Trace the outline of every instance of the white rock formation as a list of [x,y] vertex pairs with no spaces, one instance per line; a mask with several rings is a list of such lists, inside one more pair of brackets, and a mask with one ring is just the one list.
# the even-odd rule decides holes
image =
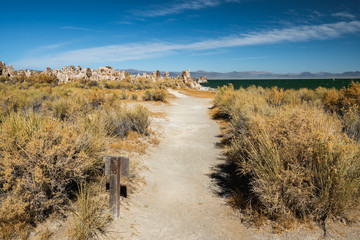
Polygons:
[[[61,71],[58,67],[55,71],[48,67],[43,73],[49,76],[57,78],[59,82],[66,83],[78,79],[93,81],[107,80],[120,81],[124,80],[126,78],[125,71],[120,70],[116,70],[113,68],[108,66],[106,67],[100,67],[94,70],[90,68],[83,68],[80,66],[64,66]],[[5,63],[0,61],[0,75],[7,76],[11,78],[15,78],[18,75],[24,74],[28,77],[39,74],[39,71],[26,70],[22,70],[14,71],[12,65],[6,66]],[[155,82],[158,80],[165,80],[170,78],[169,73],[165,71],[164,77],[161,76],[160,71],[156,71],[151,74],[146,74],[146,73],[134,75],[128,75],[127,79],[132,83],[134,83],[140,78],[144,78]],[[190,75],[190,70],[182,71],[182,75],[177,77],[182,79],[185,85],[191,88],[200,88],[201,86],[195,81],[193,81]]]

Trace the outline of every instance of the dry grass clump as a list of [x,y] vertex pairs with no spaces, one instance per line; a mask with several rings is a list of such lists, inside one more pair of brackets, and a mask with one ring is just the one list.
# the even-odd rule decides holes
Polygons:
[[338,91],[334,89],[326,91],[323,96],[323,103],[326,109],[332,112],[339,114],[343,120],[345,132],[351,137],[357,141],[359,140],[360,132],[360,111],[359,113],[360,105],[360,83],[352,82],[348,88],[344,88]]
[[146,90],[142,97],[143,101],[159,101],[166,102],[166,92],[164,90],[160,89],[148,89],[150,90]]
[[106,235],[105,229],[109,224],[111,219],[111,215],[108,206],[108,200],[106,197],[106,192],[104,188],[104,185],[101,180],[100,183],[97,183],[91,186],[85,185],[80,186],[79,191],[77,195],[77,200],[76,207],[71,218],[68,231],[68,236],[72,239],[77,240],[98,239],[100,235]]
[[56,120],[33,113],[13,113],[1,124],[0,135],[0,185],[2,193],[0,200],[0,225],[23,223],[35,223],[43,220],[51,213],[55,211],[61,211],[75,189],[74,184],[82,182],[102,169],[102,157],[106,147],[106,137],[101,131],[90,128],[85,125],[78,128],[62,124]]
[[270,89],[266,97],[266,99],[269,105],[278,106],[283,105],[284,103],[285,97],[285,93],[283,89],[279,89],[276,87],[274,87]]
[[232,84],[227,85],[229,86],[218,87],[217,92],[215,96],[214,102],[214,106],[218,108],[217,116],[222,117],[226,118],[230,116],[235,99],[235,95],[234,88]]
[[[247,91],[243,89],[234,92],[230,87],[220,90],[216,98],[219,108],[225,109],[230,116],[231,133],[232,137],[228,153],[229,158],[237,164],[239,175],[246,180],[250,192],[237,194],[245,198],[237,204],[251,203],[250,215],[255,216],[263,215],[279,223],[282,227],[286,227],[285,223],[297,220],[311,219],[324,223],[327,218],[341,218],[347,220],[351,219],[351,211],[356,210],[360,199],[358,188],[360,181],[360,155],[357,143],[351,139],[343,132],[344,126],[341,120],[337,116],[326,112],[316,104],[308,104],[319,99],[314,91],[309,93],[303,90],[297,93],[291,91],[285,92],[275,88],[262,91]],[[286,101],[286,95],[298,96],[301,101]],[[237,206],[244,209],[248,206]]]
[[136,107],[130,109],[123,107],[113,108],[107,109],[102,113],[101,113],[104,120],[104,126],[106,131],[110,136],[114,136],[123,137],[127,135],[130,130],[135,131],[140,134],[146,135],[150,132],[148,130],[150,123],[150,114],[148,110],[144,107],[138,104]]
[[134,93],[131,95],[131,99],[135,101],[139,100],[138,99],[138,95]]

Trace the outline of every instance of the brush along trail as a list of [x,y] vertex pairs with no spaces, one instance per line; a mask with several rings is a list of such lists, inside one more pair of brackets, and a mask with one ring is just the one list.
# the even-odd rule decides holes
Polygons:
[[[166,119],[157,120],[155,124],[159,125],[162,137],[159,145],[145,160],[145,165],[149,170],[144,172],[146,184],[139,192],[134,194],[122,204],[120,220],[114,222],[106,239],[142,239],[146,240],[157,239],[182,239],[186,240],[197,239],[209,240],[214,239],[318,239],[322,236],[322,231],[317,228],[312,230],[303,226],[295,230],[278,235],[271,233],[271,229],[264,227],[260,231],[242,224],[238,213],[226,203],[227,199],[219,195],[223,190],[213,177],[215,169],[225,161],[220,149],[215,144],[220,141],[217,137],[220,133],[218,123],[210,118],[208,112],[212,105],[211,99],[199,98],[184,95],[174,90],[169,90],[175,97],[170,104],[165,105],[163,109],[167,115]],[[334,239],[330,235],[328,239]]]

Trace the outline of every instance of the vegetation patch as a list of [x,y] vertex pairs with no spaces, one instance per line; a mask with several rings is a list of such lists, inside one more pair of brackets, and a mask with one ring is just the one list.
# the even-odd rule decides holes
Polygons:
[[[55,85],[41,82],[42,86],[23,82],[14,84],[8,84],[1,83],[0,90],[0,239],[26,239],[33,227],[47,219],[50,215],[67,216],[74,205],[74,214],[71,218],[75,227],[69,230],[69,237],[76,239],[85,239],[94,238],[103,231],[106,226],[107,216],[106,212],[107,202],[96,194],[96,185],[103,174],[104,168],[103,158],[116,143],[122,143],[118,146],[129,152],[145,152],[146,145],[142,144],[141,150],[135,142],[130,146],[132,135],[137,135],[136,139],[145,138],[150,134],[150,112],[144,107],[140,105],[126,106],[122,89],[104,89],[92,83],[90,88],[77,83]],[[133,174],[138,166],[132,159],[131,164]],[[52,234],[48,232],[43,236]]]
[[256,222],[266,219],[273,220],[278,230],[290,227],[289,223],[305,222],[311,219],[319,223],[326,233],[325,223],[326,219],[341,219],[348,223],[354,220],[355,213],[358,209],[360,176],[360,154],[358,144],[358,110],[360,87],[354,82],[350,88],[339,90],[321,88],[314,90],[302,89],[298,90],[268,89],[252,87],[235,91],[232,86],[225,86],[218,89],[215,99],[216,115],[228,120],[227,133],[229,137],[226,148],[229,161],[236,165],[236,172],[241,180],[242,185],[234,188],[233,204],[244,212],[244,217]]
[[143,100],[146,101],[158,101],[165,102],[166,100],[166,92],[164,90],[160,89],[152,89],[150,90],[146,90],[142,97]]

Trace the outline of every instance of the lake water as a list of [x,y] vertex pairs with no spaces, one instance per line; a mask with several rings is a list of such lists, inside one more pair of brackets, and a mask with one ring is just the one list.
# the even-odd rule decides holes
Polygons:
[[228,85],[229,83],[233,84],[234,88],[237,89],[241,88],[246,88],[253,85],[257,86],[261,86],[264,88],[270,88],[276,86],[279,88],[288,89],[298,89],[302,88],[315,89],[318,87],[333,88],[340,89],[348,86],[352,81],[356,82],[360,82],[360,79],[243,79],[221,80],[222,79],[217,80],[208,80],[208,83],[201,83],[202,86],[207,87],[216,88],[220,86]]

